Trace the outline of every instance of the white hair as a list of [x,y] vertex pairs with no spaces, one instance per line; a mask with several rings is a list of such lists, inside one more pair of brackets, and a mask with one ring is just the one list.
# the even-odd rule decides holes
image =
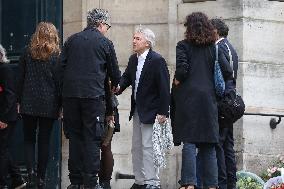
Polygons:
[[6,55],[6,51],[0,43],[0,54],[2,55],[2,59],[1,57],[0,62],[7,63],[10,61],[8,60]]
[[155,36],[154,32],[151,29],[147,28],[143,28],[141,25],[135,29],[135,33],[140,33],[144,35],[145,39],[149,42],[150,46],[150,48],[153,48],[155,45]]

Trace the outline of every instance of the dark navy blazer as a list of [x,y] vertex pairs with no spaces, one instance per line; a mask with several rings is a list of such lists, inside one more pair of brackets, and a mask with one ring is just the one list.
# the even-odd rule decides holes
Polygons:
[[132,117],[136,108],[141,122],[145,124],[153,124],[155,120],[156,114],[164,115],[168,116],[169,112],[170,96],[170,90],[169,73],[165,59],[160,55],[154,51],[150,49],[145,61],[140,77],[136,95],[136,101],[134,98],[134,92],[137,66],[138,62],[137,54],[133,54],[129,59],[128,65],[124,73],[120,82],[120,93],[125,90],[128,86],[132,85],[131,108],[129,119],[130,121]]

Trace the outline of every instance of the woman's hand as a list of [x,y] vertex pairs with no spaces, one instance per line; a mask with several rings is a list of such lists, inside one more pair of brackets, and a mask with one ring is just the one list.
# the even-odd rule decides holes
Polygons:
[[0,121],[0,129],[4,129],[7,128],[8,125],[5,123]]

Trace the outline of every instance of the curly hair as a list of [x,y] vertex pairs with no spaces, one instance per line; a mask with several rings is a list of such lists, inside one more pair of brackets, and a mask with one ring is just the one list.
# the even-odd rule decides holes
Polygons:
[[58,33],[55,26],[51,23],[47,22],[40,22],[37,26],[35,33],[32,35],[29,47],[30,52],[33,59],[42,60],[48,60],[52,54],[60,54],[59,39]]
[[186,28],[185,36],[188,41],[196,45],[207,45],[214,44],[217,38],[216,33],[213,26],[210,22],[208,18],[204,13],[200,12],[194,12],[186,17],[186,21],[184,25]]

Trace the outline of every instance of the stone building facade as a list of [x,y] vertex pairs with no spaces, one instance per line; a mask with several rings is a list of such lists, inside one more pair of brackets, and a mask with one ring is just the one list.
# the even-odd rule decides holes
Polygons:
[[[204,12],[210,17],[222,17],[230,27],[229,39],[236,49],[240,60],[238,81],[238,90],[243,96],[247,107],[246,112],[263,113],[275,113],[284,114],[284,1],[254,0],[152,0],[63,0],[63,24],[64,40],[73,33],[80,31],[86,26],[86,12],[93,8],[104,8],[110,11],[112,19],[112,27],[107,36],[114,42],[121,71],[125,69],[129,57],[132,53],[132,37],[135,27],[141,24],[150,28],[155,32],[157,39],[155,50],[164,56],[167,62],[172,77],[175,69],[175,47],[177,42],[183,38],[184,28],[183,23],[186,16],[191,12],[200,11]],[[258,173],[263,170],[272,159],[278,154],[284,153],[284,125],[282,121],[274,131],[269,126],[269,117],[251,116],[244,116],[242,120],[238,121],[234,127],[237,157],[239,170],[243,169]],[[121,119],[121,132],[114,135],[113,148],[115,162],[114,173],[118,172],[132,174],[131,155],[131,147],[132,123],[128,121],[128,117],[130,106],[130,88],[119,98],[119,108]],[[181,159],[181,147],[175,147],[167,156],[168,164],[167,168],[161,171],[162,188],[167,189],[179,188],[177,182],[180,177]],[[64,189],[68,183],[67,172],[68,141],[63,139],[63,174],[62,183]],[[129,189],[134,180],[120,180],[116,181],[113,179],[112,184],[114,189]]]

